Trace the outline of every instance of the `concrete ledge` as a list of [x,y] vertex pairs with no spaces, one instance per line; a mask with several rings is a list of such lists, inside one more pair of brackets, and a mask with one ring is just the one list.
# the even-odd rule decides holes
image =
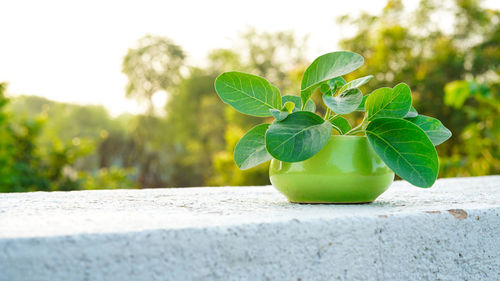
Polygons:
[[0,194],[0,280],[301,280],[500,280],[500,176],[449,179],[439,180],[432,189],[420,189],[398,181],[372,205],[305,205],[291,204],[271,187],[238,187],[61,192],[49,193]]

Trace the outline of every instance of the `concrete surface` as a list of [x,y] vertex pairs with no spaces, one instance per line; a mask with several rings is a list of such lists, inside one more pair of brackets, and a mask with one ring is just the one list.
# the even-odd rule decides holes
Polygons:
[[420,189],[403,182],[396,182],[375,203],[364,205],[307,205],[291,204],[271,187],[235,187],[135,190],[118,190],[9,194],[0,194],[0,280],[296,280],[500,280],[500,176],[447,179],[440,180],[430,189]]

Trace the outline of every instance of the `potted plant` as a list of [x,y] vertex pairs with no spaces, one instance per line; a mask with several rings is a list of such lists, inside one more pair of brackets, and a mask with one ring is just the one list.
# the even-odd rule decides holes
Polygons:
[[[263,123],[248,131],[236,145],[233,158],[240,169],[247,169],[270,160],[270,182],[293,203],[359,203],[372,202],[391,185],[395,173],[403,179],[418,187],[431,187],[437,178],[439,167],[438,157],[435,147],[449,138],[452,134],[438,119],[418,114],[413,106],[410,87],[402,82],[391,88],[379,88],[365,96],[358,88],[368,82],[373,76],[366,76],[347,82],[342,76],[354,71],[364,63],[364,57],[353,52],[341,51],[324,54],[314,60],[305,71],[302,78],[300,96],[289,95],[281,96],[280,91],[265,79],[255,75],[239,72],[225,72],[216,78],[215,87],[220,99],[241,113],[262,117],[275,117],[271,124]],[[323,118],[316,114],[316,107],[310,96],[319,88],[327,111]],[[359,125],[352,127],[344,115],[355,112],[364,112],[364,117]]]

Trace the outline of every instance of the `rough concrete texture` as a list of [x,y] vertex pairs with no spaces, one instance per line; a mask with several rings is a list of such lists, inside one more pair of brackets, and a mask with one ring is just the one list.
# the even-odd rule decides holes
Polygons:
[[430,189],[420,189],[403,182],[396,182],[375,203],[363,205],[306,205],[292,204],[270,186],[137,190],[117,190],[11,194],[0,194],[0,280],[301,280],[500,280],[500,176],[447,179],[440,180]]

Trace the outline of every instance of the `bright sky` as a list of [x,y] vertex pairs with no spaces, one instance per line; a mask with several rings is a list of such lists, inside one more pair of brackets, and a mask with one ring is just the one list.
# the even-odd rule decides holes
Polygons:
[[[0,80],[9,82],[8,92],[15,95],[24,94],[44,96],[53,100],[83,104],[103,104],[115,115],[124,112],[136,113],[140,110],[135,102],[124,97],[126,78],[121,72],[122,59],[128,48],[135,47],[136,40],[148,33],[169,37],[184,48],[189,58],[188,64],[201,64],[210,49],[233,46],[240,32],[247,27],[254,27],[262,31],[292,30],[299,36],[310,34],[308,58],[313,58],[325,52],[336,50],[336,42],[342,35],[334,20],[338,15],[358,13],[362,10],[379,13],[385,4],[386,0],[357,0],[341,1],[321,1],[317,0],[299,1],[279,1],[261,0],[245,1],[227,0],[195,1],[191,0],[171,1],[138,0],[132,1],[114,1],[92,0],[81,1],[53,0],[3,0],[0,5]],[[412,0],[406,5],[415,6],[418,0]]]

